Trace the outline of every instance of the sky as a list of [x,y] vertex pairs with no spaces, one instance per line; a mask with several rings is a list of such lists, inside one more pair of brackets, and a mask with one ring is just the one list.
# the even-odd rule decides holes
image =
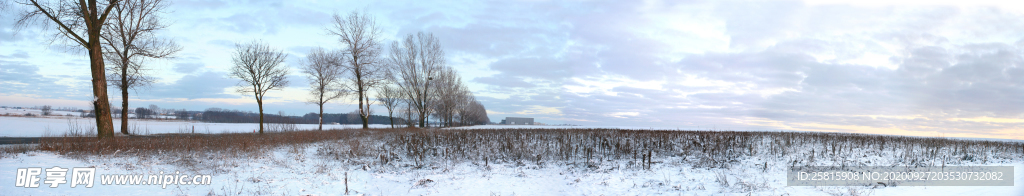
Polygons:
[[[312,47],[341,49],[340,41],[326,32],[332,13],[364,12],[377,18],[386,44],[412,33],[425,32],[438,36],[447,56],[447,65],[456,69],[495,122],[506,117],[534,117],[538,123],[600,126],[626,126],[708,130],[783,130],[839,132],[922,136],[1024,139],[1024,4],[1007,1],[865,1],[830,0],[816,1],[453,1],[288,1],[174,0],[162,16],[171,25],[159,35],[177,41],[183,48],[176,58],[147,64],[158,81],[149,88],[131,92],[131,107],[143,107],[154,104],[164,108],[203,110],[211,107],[256,111],[255,99],[232,91],[238,80],[228,77],[234,43],[261,40],[289,54],[285,64],[291,67],[290,87],[266,94],[266,111],[299,115],[315,111],[317,106],[304,103],[308,96],[308,82],[298,69],[302,60]],[[15,31],[13,12],[0,17],[0,105],[22,106],[47,105],[86,108],[91,97],[87,56],[58,42],[51,43],[46,31],[35,26]],[[356,110],[354,97],[326,106],[329,114]],[[119,106],[119,92],[111,90],[111,98]],[[26,8],[15,4],[13,10]]]

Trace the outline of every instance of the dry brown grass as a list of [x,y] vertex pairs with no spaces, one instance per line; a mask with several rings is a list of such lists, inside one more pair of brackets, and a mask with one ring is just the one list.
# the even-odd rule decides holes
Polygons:
[[8,157],[8,156],[16,154],[22,154],[26,153],[30,151],[38,150],[38,149],[35,145],[27,144],[16,144],[12,145],[4,145],[0,146],[0,158]]
[[122,153],[136,154],[157,153],[224,153],[257,156],[277,147],[316,144],[316,155],[325,159],[361,161],[365,163],[387,165],[402,162],[418,167],[444,162],[467,161],[489,163],[533,163],[539,165],[549,162],[567,163],[587,167],[609,160],[627,161],[640,168],[648,168],[666,157],[675,157],[694,166],[712,168],[727,167],[748,156],[772,157],[802,164],[809,164],[822,160],[838,160],[853,156],[875,155],[891,158],[904,165],[936,164],[935,160],[952,164],[967,161],[986,161],[990,158],[1018,158],[1024,155],[1024,143],[1010,142],[835,133],[795,132],[676,131],[600,129],[489,129],[467,130],[413,129],[348,129],[344,130],[279,132],[263,134],[167,135],[156,137],[124,137],[102,141],[89,137],[69,137],[43,140],[38,149],[65,154],[98,155]]
[[361,130],[332,130],[328,131],[304,131],[282,132],[269,132],[262,135],[247,133],[209,134],[165,134],[150,136],[140,136],[118,137],[113,139],[99,140],[94,137],[74,137],[44,138],[40,143],[39,149],[56,152],[60,154],[109,154],[120,151],[153,152],[159,151],[164,152],[221,151],[257,151],[272,147],[294,144],[303,144],[331,140],[338,140],[365,131]]

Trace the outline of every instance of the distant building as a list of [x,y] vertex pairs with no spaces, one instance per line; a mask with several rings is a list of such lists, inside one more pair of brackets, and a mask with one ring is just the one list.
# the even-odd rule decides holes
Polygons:
[[534,118],[513,117],[512,117],[506,117],[506,119],[502,120],[500,124],[513,125],[533,125],[534,123]]

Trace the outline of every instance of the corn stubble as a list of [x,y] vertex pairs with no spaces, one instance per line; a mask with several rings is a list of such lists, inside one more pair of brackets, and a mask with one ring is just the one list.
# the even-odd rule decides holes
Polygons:
[[[144,156],[152,154],[230,154],[235,157],[259,158],[279,147],[313,146],[319,158],[372,166],[412,167],[417,168],[430,167],[435,168],[454,163],[469,162],[485,165],[504,163],[519,165],[531,164],[542,167],[547,164],[562,164],[588,168],[598,168],[606,162],[618,162],[630,168],[649,169],[654,165],[673,161],[699,168],[728,168],[752,157],[764,159],[765,171],[769,162],[784,162],[790,165],[878,165],[856,158],[872,156],[891,160],[887,164],[899,165],[934,166],[1021,158],[1024,153],[1024,143],[1017,142],[835,133],[648,130],[599,129],[484,129],[462,130],[438,129],[345,129],[322,131],[296,131],[267,133],[261,136],[253,134],[169,135],[154,137],[121,137],[111,140],[100,140],[88,137],[69,137],[44,139],[37,149],[68,155],[97,155]],[[26,150],[21,148],[8,151],[21,152]]]

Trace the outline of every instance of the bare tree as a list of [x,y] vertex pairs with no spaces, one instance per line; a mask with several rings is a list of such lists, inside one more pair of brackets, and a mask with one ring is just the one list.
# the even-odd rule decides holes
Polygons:
[[386,72],[385,66],[382,65],[379,58],[381,51],[380,40],[379,36],[381,33],[374,18],[370,16],[356,12],[353,12],[346,16],[334,14],[332,26],[327,29],[331,34],[338,36],[341,43],[345,49],[344,52],[348,56],[345,66],[348,76],[348,80],[349,87],[353,89],[357,96],[359,104],[360,117],[363,125],[363,129],[368,129],[368,123],[370,104],[370,99],[367,93],[372,88],[384,81]]
[[454,126],[453,122],[458,108],[466,99],[468,91],[463,84],[456,70],[450,67],[442,67],[433,81],[434,94],[433,94],[435,102],[433,105],[436,117],[438,117],[441,124],[445,126]]
[[288,68],[280,64],[285,60],[286,56],[282,51],[273,49],[269,46],[259,41],[254,41],[247,44],[236,44],[236,51],[232,58],[234,65],[231,70],[230,76],[243,80],[238,83],[237,92],[245,94],[252,93],[256,99],[259,109],[259,120],[260,126],[259,133],[263,135],[264,129],[264,114],[262,105],[264,95],[271,90],[280,90],[288,84],[286,77],[288,73]]
[[135,109],[135,114],[137,119],[147,119],[152,117],[154,111],[141,107],[139,107]]
[[327,52],[322,48],[318,47],[313,49],[302,66],[302,71],[310,81],[310,85],[312,98],[306,102],[318,105],[319,109],[319,125],[318,130],[322,131],[323,119],[323,108],[326,103],[332,100],[345,96],[347,92],[341,78],[345,71],[341,65],[344,60],[345,55],[335,52]]
[[350,112],[346,114],[346,119],[348,123],[359,121],[361,118],[361,113],[357,108],[357,110]]
[[426,127],[426,119],[431,110],[431,82],[438,73],[440,69],[446,62],[445,55],[438,39],[432,34],[420,32],[415,36],[410,34],[401,42],[396,41],[391,44],[390,53],[387,60],[391,70],[390,78],[399,88],[405,99],[410,102],[418,115],[417,121],[420,127]]
[[153,115],[148,118],[155,119],[156,119],[160,117],[160,109],[157,105],[153,104],[148,105],[148,109],[151,115]]
[[182,109],[174,111],[175,119],[178,120],[189,120],[190,115],[188,111],[184,109]]
[[403,99],[401,102],[404,107],[404,108],[400,109],[399,112],[399,116],[401,116],[405,119],[406,125],[407,127],[411,128],[416,126],[417,121],[413,120],[416,115],[411,102],[407,99]]
[[90,59],[90,67],[94,99],[92,101],[96,116],[97,138],[112,138],[114,132],[110,110],[110,105],[107,94],[107,84],[100,35],[109,13],[121,1],[117,0],[105,0],[101,1],[93,0],[80,0],[76,1],[70,0],[45,1],[33,0],[25,0],[18,3],[32,8],[21,14],[16,24],[18,30],[35,23],[47,20],[51,22],[42,22],[43,28],[57,30],[53,36],[52,41],[60,40],[69,41],[86,49]]
[[52,114],[52,107],[49,105],[45,105],[41,107],[41,112],[42,116],[48,116]]
[[383,106],[388,110],[389,118],[392,128],[395,128],[394,123],[394,115],[393,117],[394,112],[401,102],[401,95],[397,88],[393,86],[389,85],[385,85],[382,87],[377,89],[376,100]]
[[467,91],[467,94],[465,94],[465,100],[461,102],[457,109],[459,124],[463,126],[468,125],[482,125],[486,124],[490,122],[489,117],[487,117],[486,109],[480,102],[476,100],[472,93]]
[[[124,0],[113,8],[108,24],[104,26],[101,36],[104,42],[103,47],[106,62],[112,64],[110,77],[116,79],[107,81],[121,92],[122,108],[128,108],[128,90],[142,87],[151,83],[153,79],[145,74],[144,59],[155,59],[168,58],[175,53],[181,50],[181,47],[171,40],[167,40],[156,37],[155,32],[168,27],[162,23],[159,14],[168,5],[162,0]],[[121,118],[121,133],[129,134],[127,118]],[[121,110],[121,116],[127,116],[127,110]]]
[[9,7],[10,6],[8,1],[0,1],[0,14],[3,14]]
[[0,17],[8,18],[4,15],[8,13],[11,11],[11,1],[0,1]]
[[471,114],[470,109],[471,104],[475,101],[475,97],[466,85],[461,85],[459,92],[458,99],[455,106],[454,112],[456,117],[455,118],[457,121],[457,126],[464,126],[474,124],[470,122],[470,117],[474,114]]
[[122,110],[124,109],[117,107],[111,107],[111,110],[113,118],[122,118]]
[[474,125],[482,125],[486,124],[490,122],[489,118],[487,115],[485,107],[478,101],[474,100],[471,101],[465,114],[462,114],[467,116],[469,122]]

